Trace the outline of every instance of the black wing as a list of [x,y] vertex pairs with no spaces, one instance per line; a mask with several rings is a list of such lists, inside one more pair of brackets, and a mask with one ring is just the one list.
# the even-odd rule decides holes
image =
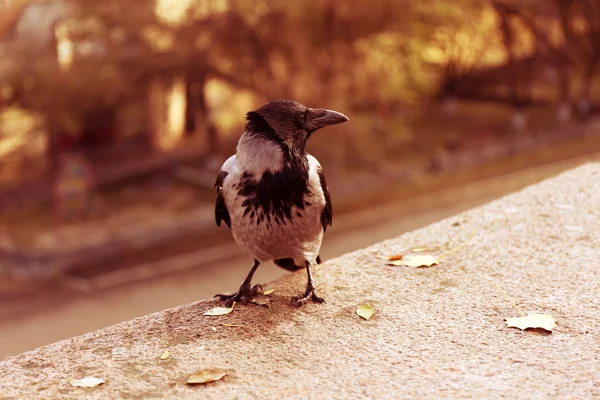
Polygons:
[[215,209],[215,217],[217,226],[221,226],[221,221],[225,222],[230,229],[231,227],[230,220],[230,216],[227,208],[225,202],[223,195],[223,182],[228,173],[224,171],[220,171],[217,176],[215,186],[217,190],[217,195]]
[[332,219],[333,215],[332,208],[332,204],[330,195],[329,190],[326,183],[325,176],[321,167],[320,166],[317,172],[320,180],[320,184],[324,194],[326,202],[325,207],[322,212],[321,217],[321,221],[325,232],[328,225],[332,225]]

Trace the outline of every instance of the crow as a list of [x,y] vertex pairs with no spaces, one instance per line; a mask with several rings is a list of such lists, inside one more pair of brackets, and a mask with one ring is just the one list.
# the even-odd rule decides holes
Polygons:
[[309,301],[323,303],[324,299],[316,295],[310,268],[316,263],[320,263],[319,253],[324,233],[332,221],[332,203],[322,168],[318,160],[305,151],[307,141],[314,132],[323,127],[348,121],[348,117],[336,111],[306,107],[298,102],[290,100],[276,100],[246,114],[247,123],[245,131],[239,140],[235,154],[226,160],[217,176],[215,187],[217,191],[215,214],[217,227],[224,221],[230,229],[237,244],[254,259],[253,266],[236,293],[230,294],[219,294],[215,295],[229,307],[235,302],[246,304],[256,295],[263,292],[260,284],[250,287],[253,275],[261,263],[273,260],[276,265],[290,271],[306,268],[308,278],[304,293],[300,296],[294,296],[291,301],[293,306],[299,307]]

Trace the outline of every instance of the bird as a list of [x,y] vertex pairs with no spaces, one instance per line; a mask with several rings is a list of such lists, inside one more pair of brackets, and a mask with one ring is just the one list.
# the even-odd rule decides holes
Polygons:
[[291,305],[299,307],[309,302],[324,303],[324,299],[316,294],[310,266],[321,263],[320,250],[324,234],[328,226],[332,224],[333,213],[330,193],[322,167],[316,158],[306,152],[307,141],[315,131],[327,126],[345,122],[350,119],[340,112],[318,108],[309,108],[293,100],[276,100],[267,103],[257,109],[246,114],[246,127],[237,144],[236,153],[226,160],[217,175],[215,186],[217,192],[215,208],[216,223],[220,228],[222,221],[228,226],[237,245],[254,260],[251,270],[235,293],[214,295],[229,308],[235,303],[246,304],[263,291],[261,284],[251,286],[253,276],[260,264],[271,260],[278,266],[289,271],[306,269],[307,281],[304,293],[291,298]]

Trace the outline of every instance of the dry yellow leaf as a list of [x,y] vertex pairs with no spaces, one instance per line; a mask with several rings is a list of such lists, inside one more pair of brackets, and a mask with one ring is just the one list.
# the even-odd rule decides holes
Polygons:
[[410,249],[410,252],[419,253],[423,252],[427,252],[429,250],[425,247],[415,247]]
[[375,312],[375,310],[369,305],[366,304],[361,306],[355,310],[356,314],[366,320],[368,320],[372,317]]
[[231,308],[221,307],[216,307],[204,313],[203,315],[208,316],[221,316],[226,315],[232,312],[235,305],[234,301]]
[[226,323],[222,324],[222,326],[229,327],[243,327],[243,325],[237,324],[231,324]]
[[376,256],[376,258],[387,261],[394,261],[401,260],[403,257],[403,255],[399,254],[398,255],[386,256]]
[[169,358],[170,356],[170,352],[167,350],[166,350],[161,354],[160,358],[161,360],[165,360]]
[[439,265],[439,261],[434,255],[426,253],[419,253],[417,254],[408,254],[404,256],[402,260],[394,261],[389,263],[388,265],[398,266],[419,267],[430,267],[434,265]]
[[264,306],[268,308],[271,308],[272,299],[264,295],[257,295],[252,298],[251,302],[258,305]]
[[81,379],[70,380],[69,383],[71,386],[75,387],[92,388],[102,384],[105,383],[105,379],[98,378],[91,376],[93,377],[85,377]]
[[522,330],[529,329],[536,329],[540,328],[550,332],[552,332],[553,328],[557,325],[555,320],[552,315],[548,314],[529,313],[527,316],[515,317],[506,319],[507,326],[510,327],[518,328]]
[[227,375],[227,372],[220,369],[208,369],[197,372],[193,374],[187,379],[186,384],[202,384],[216,381],[220,380]]
[[263,291],[263,293],[265,296],[268,295],[272,294],[275,290],[276,289],[267,289]]

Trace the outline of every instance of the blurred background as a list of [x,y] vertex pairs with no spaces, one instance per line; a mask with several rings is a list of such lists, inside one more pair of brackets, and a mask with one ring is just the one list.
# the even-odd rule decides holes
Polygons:
[[[326,129],[312,137],[307,149],[323,164],[334,200],[335,220],[325,239],[322,256],[331,258],[448,217],[598,157],[600,144],[598,64],[600,60],[600,3],[595,0],[296,0],[0,0],[0,358],[134,317],[236,289],[252,263],[236,247],[228,229],[214,226],[214,181],[220,165],[233,151],[244,126],[245,113],[273,99],[295,99],[308,106],[336,109],[350,116],[350,123]],[[266,282],[284,273],[271,265],[264,265],[255,278]]]

